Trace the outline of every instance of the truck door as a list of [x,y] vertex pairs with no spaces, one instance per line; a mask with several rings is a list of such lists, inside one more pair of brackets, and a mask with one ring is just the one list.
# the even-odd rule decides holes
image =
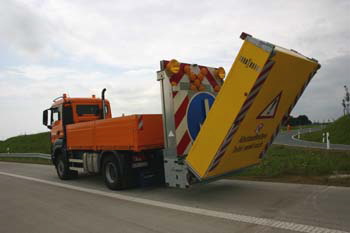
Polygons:
[[62,107],[60,106],[55,107],[51,108],[51,127],[52,125],[51,134],[51,141],[52,143],[56,141],[58,139],[64,137],[64,133],[62,125]]

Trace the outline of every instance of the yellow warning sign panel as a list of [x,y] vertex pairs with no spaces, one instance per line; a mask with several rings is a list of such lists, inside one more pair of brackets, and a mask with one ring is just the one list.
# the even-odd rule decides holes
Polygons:
[[194,174],[201,180],[212,178],[245,168],[255,164],[258,164],[276,135],[283,120],[287,118],[314,74],[319,67],[317,61],[309,59],[295,52],[278,47],[251,37],[247,37],[210,111],[186,159],[186,163]]

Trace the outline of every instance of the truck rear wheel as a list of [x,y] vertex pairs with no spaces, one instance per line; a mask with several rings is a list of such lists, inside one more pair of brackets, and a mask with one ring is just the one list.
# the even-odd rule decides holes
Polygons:
[[69,166],[66,160],[63,156],[62,154],[59,154],[56,161],[56,169],[58,176],[61,180],[68,180],[74,178],[75,178],[78,176],[78,172],[77,171],[73,171],[69,169]]
[[116,157],[112,156],[108,156],[108,157],[104,159],[103,164],[103,174],[105,183],[107,187],[113,190],[119,190],[123,188],[121,176],[121,172],[120,165]]

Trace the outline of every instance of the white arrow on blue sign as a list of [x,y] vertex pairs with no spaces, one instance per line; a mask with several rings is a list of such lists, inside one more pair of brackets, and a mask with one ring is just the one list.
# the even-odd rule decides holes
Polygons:
[[208,92],[200,92],[192,97],[189,104],[187,112],[187,118],[188,130],[192,140],[195,140],[199,132],[201,127],[205,120],[208,112],[214,102],[215,98],[216,97],[212,94]]

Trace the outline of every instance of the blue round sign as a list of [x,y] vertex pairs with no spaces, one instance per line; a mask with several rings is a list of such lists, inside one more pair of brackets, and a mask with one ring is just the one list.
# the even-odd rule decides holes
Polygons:
[[206,92],[201,92],[193,96],[189,104],[187,114],[187,118],[188,130],[193,141],[194,140],[195,140],[206,117],[209,110],[214,102],[215,98],[215,96],[210,93]]

